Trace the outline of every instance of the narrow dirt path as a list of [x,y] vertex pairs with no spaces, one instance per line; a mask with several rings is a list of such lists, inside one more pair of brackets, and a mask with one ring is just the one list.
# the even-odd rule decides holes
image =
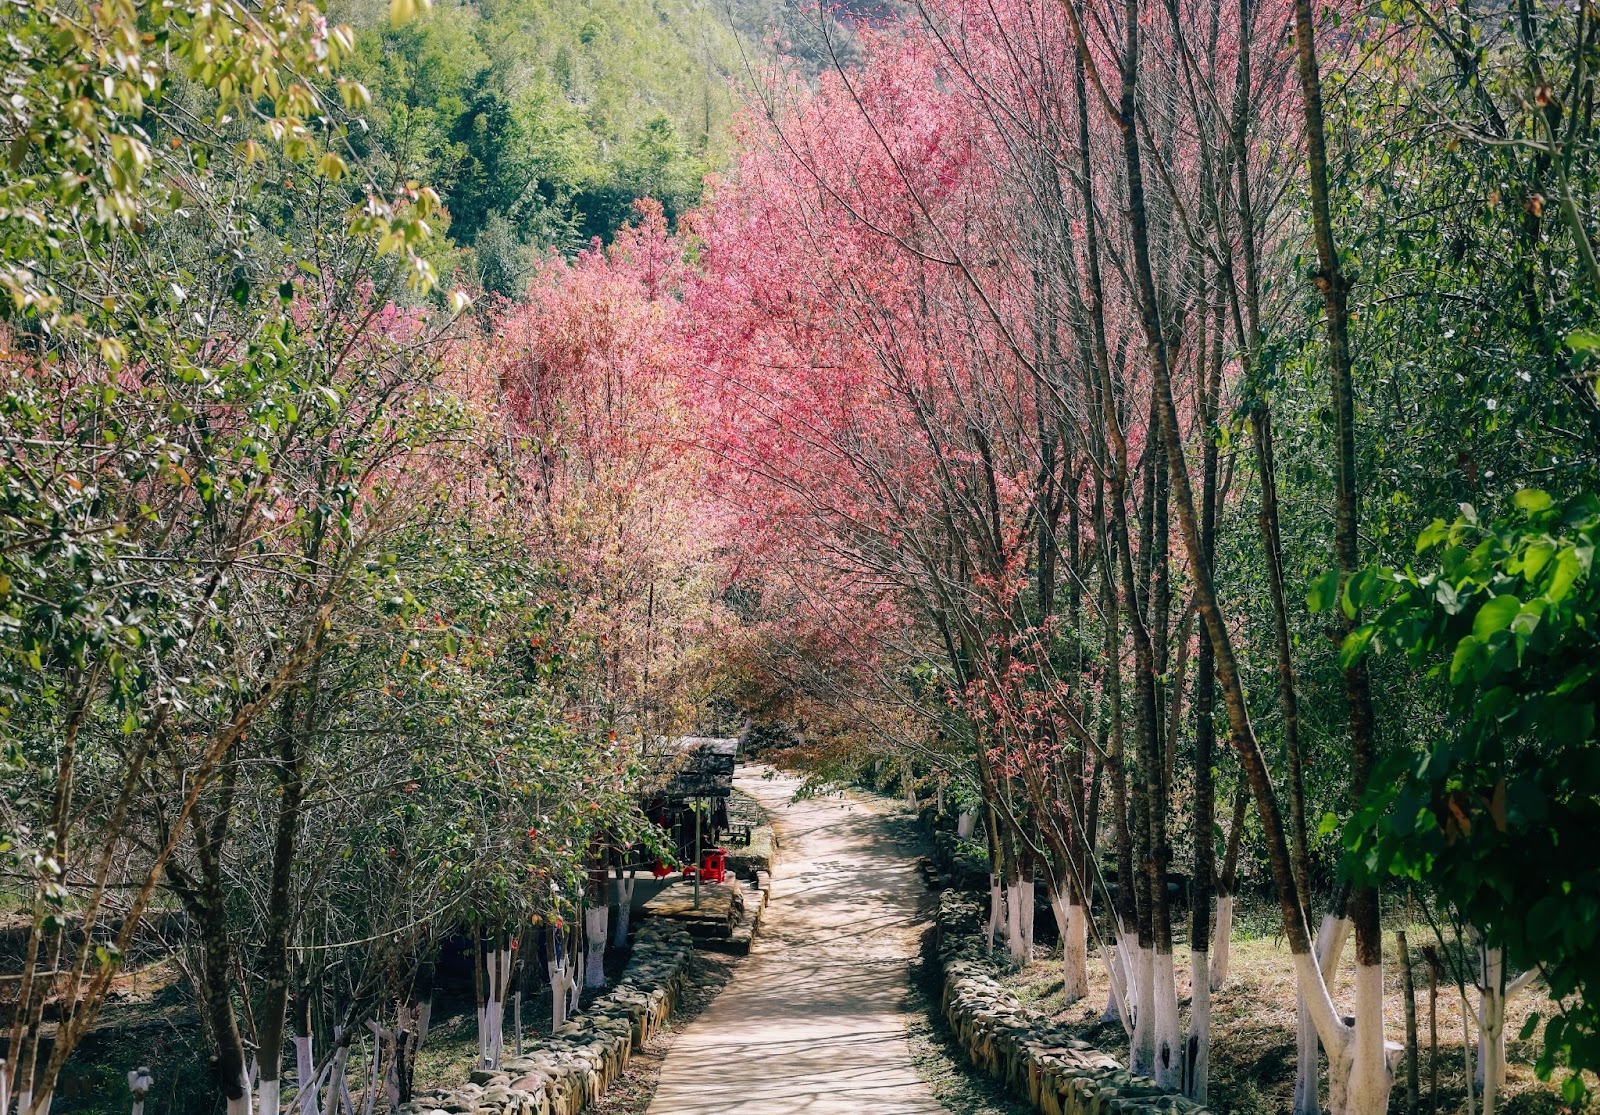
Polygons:
[[872,805],[837,797],[790,804],[799,780],[781,773],[769,780],[754,768],[741,771],[735,784],[759,800],[773,819],[780,843],[770,904],[750,955],[718,998],[681,1034],[665,1060],[650,1115],[940,1115],[945,1111],[913,1069],[906,1037],[907,960],[916,952],[915,913],[920,882]]

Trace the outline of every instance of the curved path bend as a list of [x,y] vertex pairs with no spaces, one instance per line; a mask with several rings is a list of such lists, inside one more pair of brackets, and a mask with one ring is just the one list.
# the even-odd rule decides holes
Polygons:
[[677,1037],[664,1061],[650,1115],[940,1115],[945,1111],[914,1070],[906,1037],[907,961],[917,952],[916,907],[920,884],[913,867],[891,837],[876,805],[839,797],[790,802],[800,779],[780,773],[768,779],[760,768],[745,768],[735,784],[759,801],[773,821],[780,843],[770,901],[750,954],[721,994]]

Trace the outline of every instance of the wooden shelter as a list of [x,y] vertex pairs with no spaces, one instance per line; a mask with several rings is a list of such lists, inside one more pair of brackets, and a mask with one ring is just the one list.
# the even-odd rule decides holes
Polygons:
[[676,846],[679,860],[688,863],[698,862],[696,833],[701,848],[716,846],[729,827],[727,803],[731,795],[739,742],[738,738],[684,737],[671,740],[662,739],[646,747],[645,760],[650,773],[640,797],[643,813],[667,832]]

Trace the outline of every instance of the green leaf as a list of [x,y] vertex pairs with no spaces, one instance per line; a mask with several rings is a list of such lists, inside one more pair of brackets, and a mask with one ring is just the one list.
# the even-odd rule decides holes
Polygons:
[[1339,827],[1339,822],[1335,813],[1330,811],[1324,813],[1319,822],[1317,830],[1317,836],[1325,836],[1336,831]]
[[1532,515],[1549,509],[1554,504],[1548,493],[1538,489],[1523,489],[1514,494],[1513,498],[1515,505],[1526,514]]
[[1474,619],[1472,633],[1475,638],[1483,640],[1509,626],[1521,609],[1522,601],[1513,594],[1508,593],[1492,598],[1481,607]]
[[1571,331],[1564,340],[1568,348],[1575,352],[1590,354],[1600,352],[1600,333],[1585,329]]
[[1563,548],[1558,555],[1549,585],[1545,591],[1545,598],[1551,603],[1558,603],[1566,597],[1572,585],[1580,573],[1580,565],[1577,554],[1571,546]]
[[1528,1016],[1521,1028],[1519,1034],[1519,1040],[1525,1042],[1531,1039],[1537,1029],[1540,1019],[1540,1014],[1536,1011]]
[[1453,655],[1449,673],[1451,684],[1461,684],[1482,646],[1481,641],[1471,635],[1460,640]]
[[1360,659],[1366,652],[1376,632],[1376,628],[1370,623],[1351,632],[1342,642],[1340,652],[1340,663],[1342,668],[1347,668]]
[[1419,554],[1447,539],[1450,533],[1450,526],[1443,519],[1435,518],[1418,536],[1415,551]]
[[1327,610],[1337,598],[1339,586],[1339,570],[1335,568],[1329,570],[1312,582],[1308,590],[1307,601],[1309,610],[1315,615]]

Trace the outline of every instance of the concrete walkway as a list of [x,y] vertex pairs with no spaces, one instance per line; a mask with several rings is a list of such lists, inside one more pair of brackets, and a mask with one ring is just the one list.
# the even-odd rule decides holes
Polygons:
[[889,836],[876,806],[835,798],[789,803],[800,780],[783,774],[764,780],[759,768],[745,768],[735,784],[759,800],[773,819],[780,841],[770,904],[751,952],[726,989],[674,1042],[663,1065],[649,1115],[940,1115],[944,1110],[913,1069],[906,1037],[907,961],[917,949],[913,920],[920,883],[913,868]]

